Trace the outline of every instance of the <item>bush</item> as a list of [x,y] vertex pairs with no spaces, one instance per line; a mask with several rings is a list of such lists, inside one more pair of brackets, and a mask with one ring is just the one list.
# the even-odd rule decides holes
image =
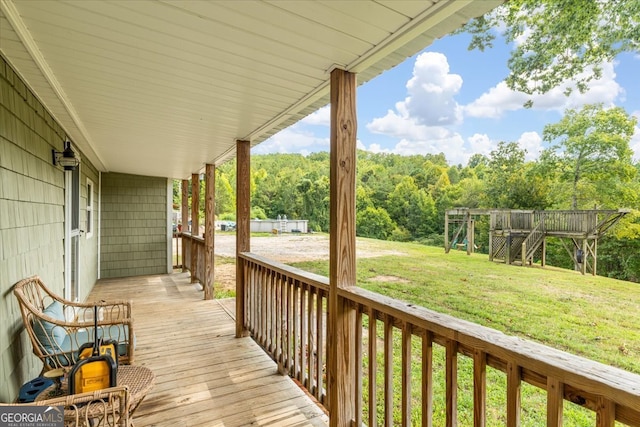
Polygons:
[[356,218],[356,233],[358,236],[367,237],[383,240],[387,240],[391,234],[395,227],[395,225],[386,210],[381,208],[367,207],[366,209],[357,213]]

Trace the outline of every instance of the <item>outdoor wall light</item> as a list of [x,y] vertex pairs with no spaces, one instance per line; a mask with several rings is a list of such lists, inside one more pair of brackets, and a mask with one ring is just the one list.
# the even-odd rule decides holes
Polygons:
[[72,171],[76,169],[79,165],[80,161],[76,156],[74,152],[71,148],[71,144],[69,140],[66,140],[64,144],[65,144],[65,149],[61,152],[52,150],[53,164],[63,166],[64,170],[68,171]]

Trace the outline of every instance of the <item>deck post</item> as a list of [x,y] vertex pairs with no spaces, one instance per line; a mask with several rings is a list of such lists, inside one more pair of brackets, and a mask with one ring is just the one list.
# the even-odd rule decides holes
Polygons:
[[444,235],[444,237],[445,253],[449,253],[450,249],[449,242],[449,214],[447,210],[445,213]]
[[[199,230],[199,174],[192,174],[191,181],[191,192],[192,196],[191,201],[191,237],[198,236]],[[196,283],[197,255],[197,246],[194,239],[191,239],[191,261],[190,265],[191,279],[191,283]]]
[[250,141],[237,141],[236,174],[236,338],[248,336],[245,319],[245,305],[246,285],[244,270],[244,264],[239,256],[243,252],[250,252],[250,207],[251,203],[250,196]]
[[328,396],[331,427],[351,426],[355,419],[355,368],[354,363],[355,347],[354,343],[356,316],[348,301],[337,294],[339,289],[354,286],[356,282],[355,231],[355,192],[357,120],[356,113],[356,75],[340,69],[334,69],[331,73],[330,102],[331,108],[330,153],[330,286],[328,305]]
[[[188,223],[189,211],[188,202],[189,180],[182,180],[181,185],[181,227],[180,232],[186,232]],[[185,251],[184,249],[186,241],[184,237],[181,237],[182,244],[181,245],[182,250],[181,255],[182,272],[186,272],[188,269],[185,262]]]
[[205,246],[205,277],[203,285],[204,293],[204,299],[209,300],[213,299],[214,283],[214,246],[215,224],[215,165],[210,164],[206,164],[205,173],[205,230],[204,234]]

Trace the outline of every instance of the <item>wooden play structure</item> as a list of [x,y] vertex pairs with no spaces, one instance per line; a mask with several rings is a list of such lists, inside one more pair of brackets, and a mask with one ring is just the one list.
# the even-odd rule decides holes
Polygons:
[[610,210],[588,210],[546,211],[524,210],[455,208],[445,213],[445,251],[448,253],[452,247],[466,250],[468,254],[474,252],[475,244],[475,222],[478,216],[486,215],[490,216],[489,244],[489,260],[500,261],[510,264],[526,265],[539,261],[544,267],[546,254],[546,237],[558,237],[574,262],[575,269],[583,274],[590,273],[596,275],[597,257],[597,242],[600,237],[630,211],[626,209]]

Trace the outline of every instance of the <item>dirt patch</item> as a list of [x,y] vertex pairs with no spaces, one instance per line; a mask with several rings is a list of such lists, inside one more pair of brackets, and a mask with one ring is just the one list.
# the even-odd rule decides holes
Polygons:
[[[289,263],[309,261],[329,260],[329,236],[319,234],[307,234],[297,235],[283,234],[277,235],[251,238],[251,252],[283,263]],[[235,259],[236,243],[236,236],[231,234],[221,234],[215,236],[214,249],[216,256],[228,258],[223,262],[216,260],[215,271],[216,288],[222,290],[230,290],[235,288],[236,264],[227,262],[229,257]],[[361,258],[368,258],[381,256],[396,255],[401,256],[406,254],[402,251],[383,249],[384,243],[369,239],[358,239],[356,243],[356,257]],[[391,281],[404,280],[398,277],[389,279]]]
[[404,283],[410,283],[410,281],[406,279],[395,276],[391,276],[381,275],[368,279],[368,280],[372,281],[381,282],[385,282]]

